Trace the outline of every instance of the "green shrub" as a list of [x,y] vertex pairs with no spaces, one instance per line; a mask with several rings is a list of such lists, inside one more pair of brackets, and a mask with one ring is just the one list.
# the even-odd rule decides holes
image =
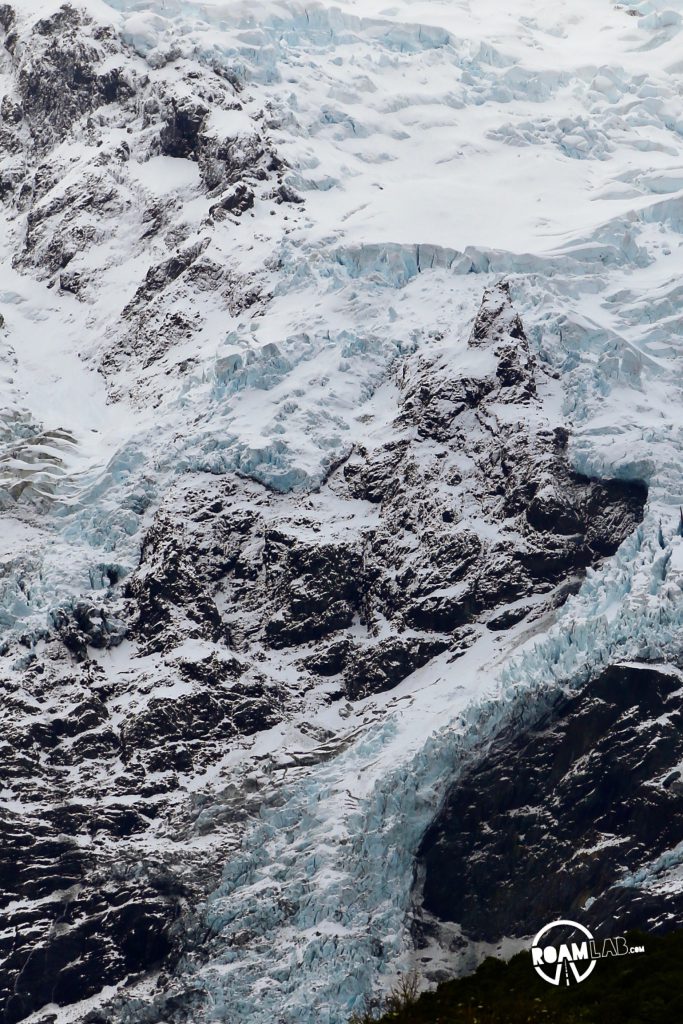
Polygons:
[[435,990],[418,996],[419,980],[416,974],[408,975],[398,983],[381,1006],[369,1006],[366,1013],[353,1015],[350,1024],[472,1024],[674,1024],[683,1023],[683,932],[673,932],[663,937],[632,932],[628,937],[629,945],[644,945],[645,953],[610,958],[600,961],[588,979],[580,984],[554,987],[541,980],[532,968],[530,952],[522,952],[506,962],[489,957],[471,976],[442,983]]

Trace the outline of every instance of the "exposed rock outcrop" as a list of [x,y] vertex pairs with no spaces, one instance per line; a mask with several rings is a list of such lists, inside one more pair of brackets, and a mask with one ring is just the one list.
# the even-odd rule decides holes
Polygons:
[[428,914],[414,926],[420,941],[440,933],[445,921],[460,924],[466,939],[490,941],[532,935],[550,921],[564,917],[584,923],[598,935],[611,936],[633,927],[649,932],[666,927],[683,912],[680,896],[666,886],[667,873],[676,871],[680,856],[676,851],[683,838],[683,789],[679,768],[683,754],[681,688],[681,672],[676,667],[640,664],[610,666],[576,695],[563,695],[535,726],[518,735],[504,735],[452,791],[423,841],[419,859],[421,884],[415,897]]
[[[242,87],[238,74],[221,73],[201,64],[179,74],[169,68],[147,64],[109,26],[101,25],[77,5],[65,4],[54,13],[36,21],[16,18],[12,5],[4,5],[0,33],[4,32],[10,84],[0,106],[0,196],[11,216],[25,218],[12,265],[90,306],[124,250],[147,267],[144,276],[117,286],[112,301],[118,313],[101,326],[108,340],[97,360],[116,397],[136,393],[144,403],[154,389],[148,369],[201,334],[214,308],[234,316],[264,300],[267,272],[263,266],[246,275],[221,242],[221,223],[228,217],[236,224],[261,202],[273,210],[283,202],[302,202],[285,183],[286,164],[277,154],[259,111],[247,112],[240,98]],[[188,223],[179,213],[190,189],[204,213]],[[192,365],[186,360],[176,360],[176,372],[182,373]],[[170,366],[158,368],[163,384]]]

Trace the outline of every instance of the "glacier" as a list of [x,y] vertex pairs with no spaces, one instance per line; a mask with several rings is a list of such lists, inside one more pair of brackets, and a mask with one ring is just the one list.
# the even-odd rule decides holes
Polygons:
[[[609,173],[591,174],[594,201],[629,208],[577,234],[569,227],[556,249],[515,252],[476,246],[475,231],[461,251],[428,244],[378,242],[333,251],[333,259],[368,293],[407,290],[419,277],[424,294],[440,304],[470,294],[469,274],[486,281],[504,272],[540,350],[563,378],[565,413],[574,426],[573,461],[581,473],[647,481],[650,497],[646,522],[603,570],[592,572],[546,636],[514,645],[506,658],[486,664],[491,652],[477,650],[457,666],[464,694],[456,693],[445,665],[430,666],[430,682],[411,694],[409,714],[398,700],[389,703],[382,723],[369,726],[347,751],[315,769],[299,768],[300,780],[283,782],[226,870],[222,884],[206,905],[206,920],[216,937],[209,966],[187,966],[192,985],[205,992],[208,1019],[221,1020],[236,1012],[249,1021],[341,1022],[362,1005],[377,978],[412,966],[407,930],[413,857],[422,834],[470,750],[480,749],[504,726],[538,717],[559,688],[579,686],[609,662],[638,658],[666,662],[681,645],[683,625],[681,602],[681,425],[676,413],[680,392],[675,320],[677,279],[681,269],[680,196],[661,202],[649,196],[680,189],[681,180],[616,171],[620,146],[674,163],[681,144],[678,126],[664,112],[672,86],[659,90],[649,77],[617,63],[627,59],[623,50],[610,66],[565,73],[538,90],[517,70],[517,89],[527,103],[547,101],[571,81],[587,115],[559,123],[553,114],[524,124],[524,145],[543,147],[556,141],[568,157],[610,165]],[[628,58],[649,47],[631,42],[637,30],[666,28],[649,46],[667,49],[678,34],[680,16],[667,11],[642,17],[629,37]],[[520,146],[519,130],[508,123],[487,137]],[[512,101],[492,88],[488,96],[462,98],[462,104]],[[635,127],[644,125],[663,133],[661,144],[647,144]],[[501,80],[480,57],[474,76]],[[419,218],[422,237],[445,235],[427,230],[428,218]],[[258,937],[243,949],[238,936],[251,931]],[[345,287],[333,265],[326,272],[337,287]],[[500,204],[502,195],[489,183],[486,191]],[[603,126],[591,134],[582,126],[592,122]],[[449,724],[434,730],[434,722],[444,718]],[[628,14],[651,8],[634,4]]]
[[[624,3],[567,0],[551,9],[536,0],[441,4],[428,0],[251,3],[198,0],[78,0],[77,6],[118,33],[135,73],[171,82],[188,66],[228,68],[244,83],[240,98],[249,134],[267,128],[303,204],[272,204],[259,195],[252,219],[224,220],[206,253],[259,282],[264,298],[229,312],[206,291],[206,324],[153,369],[124,361],[104,380],[98,360],[119,329],[120,297],[164,256],[157,242],[134,244],[118,226],[95,294],[82,303],[59,287],[20,275],[7,257],[0,270],[0,309],[4,315],[0,370],[0,621],[8,636],[22,635],[36,648],[55,613],[86,594],[109,595],[137,566],[145,532],[178,479],[235,473],[282,495],[315,493],[335,465],[364,440],[369,419],[387,423],[395,410],[385,384],[402,360],[444,350],[453,361],[462,354],[483,290],[505,277],[533,348],[553,372],[555,409],[572,427],[570,459],[579,474],[645,482],[649,499],[643,523],[556,614],[534,630],[516,625],[498,645],[485,634],[454,665],[439,655],[389,693],[364,699],[349,722],[334,721],[335,739],[299,750],[301,736],[280,736],[235,756],[224,778],[264,790],[262,806],[233,845],[220,882],[201,909],[202,954],[188,952],[172,979],[170,992],[196,994],[196,1020],[240,1020],[248,1024],[340,1024],[419,960],[409,937],[413,867],[420,839],[461,769],[505,729],[536,721],[553,702],[615,662],[673,662],[683,640],[683,418],[681,410],[681,276],[683,269],[681,1]],[[210,204],[188,167],[174,168],[167,185],[186,242],[201,239]],[[133,157],[115,172],[138,203],[156,201],[142,114],[129,137]],[[91,170],[96,146],[62,143],[78,176]],[[24,25],[59,9],[54,0],[30,0],[17,11]],[[677,850],[642,870],[654,883],[681,863]],[[24,226],[19,212],[2,226],[8,253]],[[123,1012],[132,1023],[141,1019],[147,996],[131,994]],[[221,818],[222,784],[211,793],[211,815]],[[118,144],[126,129],[103,125]]]
[[[167,415],[130,437],[106,465],[98,452],[92,485],[75,465],[79,497],[67,486],[55,543],[86,541],[76,560],[81,567],[77,579],[48,585],[35,583],[37,625],[49,603],[79,592],[86,574],[90,545],[114,552],[120,566],[134,566],[145,519],[135,509],[153,500],[155,473],[194,470],[217,472],[236,469],[278,488],[311,487],[358,437],[351,409],[368,398],[395,356],[417,345],[423,310],[385,310],[379,282],[402,287],[427,268],[472,274],[519,276],[527,302],[563,305],[599,288],[602,267],[624,267],[631,283],[633,266],[649,265],[668,231],[678,233],[677,177],[666,176],[680,149],[671,75],[658,68],[675,49],[679,21],[643,4],[628,9],[642,17],[603,24],[586,3],[577,7],[576,22],[585,58],[576,69],[568,30],[541,12],[511,16],[516,32],[501,28],[501,49],[492,48],[487,7],[416,23],[407,11],[388,15],[355,5],[265,5],[257,27],[249,5],[122,3],[84,5],[94,16],[112,23],[144,61],[167,48],[178,58],[239,65],[239,71],[280,119],[283,151],[291,162],[327,183],[321,192],[311,178],[306,219],[274,240],[278,273],[262,339],[257,320],[237,320],[219,345],[164,403]],[[559,195],[567,188],[595,226],[550,248],[546,239],[566,233],[557,201],[544,195],[544,219],[534,225],[530,203],[500,203],[495,218],[457,224],[423,202],[437,179],[423,177],[408,149],[412,122],[435,138],[432,168],[449,167],[454,176],[443,200],[465,172],[457,216],[482,205],[471,192],[473,179],[482,195],[506,195],[506,185],[488,177],[501,163],[486,156],[519,144],[511,109],[531,103],[546,111],[523,128],[540,172]],[[602,185],[583,172],[577,177],[546,141],[548,125],[573,140],[572,110],[610,126],[610,171]],[[346,156],[349,135],[306,99],[318,80],[347,104],[358,103],[371,121]],[[619,61],[591,66],[586,25],[594,23],[597,31],[623,36]],[[249,401],[225,401],[244,386],[267,389],[273,417],[255,432]],[[473,315],[473,288],[465,281],[432,285],[450,294],[454,315]],[[432,91],[410,95],[397,89],[397,77],[427,62]],[[295,104],[285,118],[282,74],[301,50],[309,59],[288,91]],[[552,284],[553,299],[531,294],[535,276],[546,282],[569,273],[571,295]],[[558,58],[558,70],[550,71],[529,57],[541,38]],[[224,382],[226,352],[243,351],[249,369]],[[151,474],[136,472],[142,453],[155,449],[161,426],[165,439]],[[350,46],[355,48],[352,65],[359,84],[342,87],[338,80]],[[343,351],[331,410],[325,382],[336,365],[335,336]],[[47,3],[22,7],[24,19],[47,14],[59,5]],[[346,354],[344,332],[355,328],[362,352]],[[338,265],[363,282],[363,292],[354,295]],[[297,317],[291,296],[304,308],[310,301],[320,314]],[[509,120],[493,132],[487,125],[499,108]],[[655,21],[660,29],[650,50],[641,40]],[[442,139],[466,139],[459,150],[441,152]],[[30,318],[45,317],[50,306],[34,299]],[[374,194],[373,204],[356,204],[354,189]],[[411,209],[417,198],[420,213],[415,223],[396,212]],[[92,506],[110,488],[106,516]],[[559,101],[571,74],[575,89],[570,101]],[[106,321],[111,300],[106,290],[98,302]],[[640,334],[636,345],[641,359],[652,342]],[[401,197],[401,178],[412,181],[412,198]],[[582,165],[606,156],[582,150]],[[433,116],[444,109],[454,111],[444,124]],[[268,358],[268,345],[277,345],[282,357]],[[627,332],[616,329],[615,344],[624,345]],[[407,238],[416,228],[428,244]],[[596,331],[614,330],[603,316]],[[326,223],[327,209],[344,227]],[[120,429],[108,417],[108,437]],[[374,180],[379,159],[384,183]],[[542,330],[556,331],[547,315]],[[88,156],[73,153],[79,168]],[[383,132],[377,117],[394,126]],[[298,401],[302,383],[309,401]],[[83,430],[74,454],[83,451]],[[396,205],[384,206],[389,190]],[[674,198],[650,201],[668,191]],[[634,155],[636,167],[621,169]],[[91,390],[92,373],[83,382]]]

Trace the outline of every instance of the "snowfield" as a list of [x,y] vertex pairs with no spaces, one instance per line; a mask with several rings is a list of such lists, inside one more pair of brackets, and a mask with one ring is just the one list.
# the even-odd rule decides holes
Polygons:
[[[135,571],[152,518],[200,480],[234,474],[293,504],[305,540],[307,514],[355,537],[357,522],[322,488],[333,469],[359,445],[378,448],[394,436],[399,404],[394,377],[405,359],[442,360],[454,375],[486,375],[489,354],[466,346],[484,290],[505,278],[534,354],[549,369],[528,421],[569,427],[571,464],[579,474],[645,483],[649,497],[643,522],[562,607],[496,634],[483,629],[457,662],[443,651],[388,691],[345,704],[304,694],[293,717],[234,745],[201,779],[183,777],[183,799],[203,787],[211,796],[209,820],[225,822],[237,786],[260,787],[264,801],[238,832],[221,825],[225,872],[199,914],[208,939],[182,959],[167,992],[193,995],[195,1020],[238,1020],[244,1024],[342,1024],[402,970],[438,966],[440,953],[415,951],[410,932],[414,858],[425,830],[468,757],[508,726],[530,722],[561,688],[571,692],[617,661],[673,662],[683,642],[683,2],[492,0],[355,0],[315,3],[200,0],[71,0],[74,7],[110,29],[121,51],[106,58],[137,81],[136,117],[116,111],[51,143],[52,184],[29,205],[5,205],[0,234],[0,615],[8,646],[21,635],[40,645],[57,612],[86,596],[100,598]],[[171,156],[151,149],[153,96],[192,97],[193,78],[229,85],[220,68],[242,81],[238,105],[216,92],[203,143],[209,156]],[[278,154],[287,197],[274,196],[271,179],[252,180],[253,205],[216,215],[212,140],[246,162],[257,147]],[[127,640],[116,650],[91,655],[117,681],[156,657]],[[643,869],[640,885],[681,891],[681,847]],[[96,233],[74,243],[67,270],[51,264],[50,232],[89,224]],[[35,23],[61,9],[54,0],[25,0],[15,8],[21,48]],[[152,991],[149,977],[120,1012],[132,1024]],[[155,271],[175,257],[186,262],[169,287],[156,286]],[[17,84],[6,53],[0,60],[0,93],[13,99]],[[51,1010],[60,1024],[99,1004],[91,999]],[[294,690],[299,664],[285,653],[275,669]],[[79,208],[78,190],[109,198]],[[367,526],[375,512],[368,501],[353,513]],[[460,968],[473,965],[481,949],[464,954]],[[174,656],[200,656],[179,644]],[[127,146],[125,158],[100,159]]]

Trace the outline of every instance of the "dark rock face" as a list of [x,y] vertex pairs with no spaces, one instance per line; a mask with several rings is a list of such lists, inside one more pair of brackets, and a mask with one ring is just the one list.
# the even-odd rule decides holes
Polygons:
[[182,158],[197,159],[199,144],[199,134],[208,113],[208,107],[187,97],[178,100],[172,98],[170,108],[160,134],[160,146],[162,154],[176,158]]
[[207,189],[211,192],[217,194],[239,182],[265,180],[268,176],[266,169],[272,158],[272,151],[268,151],[266,141],[257,135],[222,138],[218,135],[208,132],[199,138],[198,160],[201,177]]
[[[212,686],[193,692],[191,676],[176,700],[151,697],[133,716],[125,712],[130,696],[86,656],[89,651],[121,639],[106,632],[111,612],[98,617],[98,610],[80,605],[58,618],[59,639],[47,639],[40,656],[30,656],[27,665],[0,675],[0,755],[3,789],[13,797],[0,819],[0,907],[4,923],[0,938],[0,1020],[13,1024],[50,1002],[65,1006],[173,959],[178,945],[176,923],[219,869],[211,857],[191,868],[192,858],[179,865],[174,848],[178,831],[158,855],[146,848],[147,836],[173,812],[163,799],[178,790],[178,773],[192,771],[194,756],[202,770],[202,750],[213,743],[218,746],[240,730],[245,734],[269,727],[269,710],[261,696],[245,686],[231,693],[228,707],[220,683],[221,676],[232,679],[233,667],[191,665],[191,675],[206,671]],[[133,687],[137,698],[143,697],[144,684],[138,671]],[[80,661],[69,659],[72,649]]]
[[[126,584],[136,615],[135,635],[144,638],[147,650],[161,649],[186,635],[227,643],[249,662],[258,651],[262,674],[276,678],[281,654],[295,661],[301,691],[329,678],[352,700],[389,689],[440,652],[463,653],[463,630],[490,617],[499,630],[533,611],[523,600],[564,586],[603,555],[614,552],[641,519],[646,489],[637,483],[592,481],[571,472],[566,455],[567,431],[531,416],[539,372],[505,285],[487,292],[472,332],[470,349],[486,351],[485,372],[460,374],[440,358],[404,368],[394,434],[389,442],[357,450],[330,476],[319,499],[312,495],[293,510],[291,502],[243,482],[214,485],[215,501],[189,493],[180,501],[184,525],[182,531],[161,513],[145,541],[140,571]],[[331,518],[326,509],[326,495],[337,504]],[[356,516],[360,528],[345,525]]]
[[196,625],[191,635],[216,640],[226,636],[225,628],[210,593],[210,580],[204,581],[193,560],[195,553],[192,547],[166,517],[160,516],[145,539],[141,557],[153,571],[143,577],[137,576],[127,583],[126,590],[135,603],[136,617],[133,623],[134,634],[147,641],[145,650],[161,649],[172,646],[177,634],[168,632],[166,627],[172,627],[174,612],[187,613]]
[[[264,180],[267,176],[266,166],[271,164],[275,155],[266,140],[256,134],[224,136],[212,130],[208,120],[210,105],[208,101],[197,97],[161,95],[157,105],[164,118],[158,144],[160,153],[169,157],[190,159],[198,163],[202,181],[208,190],[218,193],[229,187],[249,179]],[[227,109],[242,110],[241,105],[233,100]],[[156,112],[153,100],[148,106],[148,110]]]
[[[12,265],[89,305],[122,250],[149,268],[146,276],[120,297],[120,314],[100,326],[105,338],[100,365],[114,396],[148,402],[150,391],[164,392],[169,366],[158,369],[160,382],[147,371],[203,330],[214,306],[233,316],[266,300],[267,267],[244,274],[237,262],[227,259],[220,238],[222,220],[238,224],[261,201],[275,210],[287,191],[285,162],[278,157],[261,115],[247,116],[238,97],[242,86],[237,75],[202,65],[167,74],[148,66],[110,27],[100,25],[78,7],[67,4],[35,23],[15,19],[13,5],[1,5],[0,38],[4,38],[9,87],[0,104],[0,201],[7,205],[10,219],[23,218]],[[188,225],[179,214],[182,205],[176,189],[158,195],[144,183],[144,164],[160,158],[196,164],[195,199],[211,196],[207,216]],[[177,373],[184,373],[190,365],[187,359],[176,362]],[[235,130],[223,122],[235,110]]]
[[255,198],[253,190],[243,183],[238,183],[227,191],[219,202],[210,207],[210,212],[214,219],[220,219],[228,214],[238,217],[254,207]]
[[118,645],[123,641],[126,630],[125,624],[114,616],[107,607],[99,607],[88,601],[83,600],[78,602],[69,610],[61,609],[55,612],[52,617],[55,627],[65,646],[80,660],[87,660],[87,648],[108,649]]
[[0,25],[7,33],[15,23],[16,17],[14,10],[10,4],[2,4],[0,7]]
[[497,289],[493,289],[487,293],[470,335],[469,344],[471,348],[493,347],[498,363],[496,370],[496,379],[507,400],[525,402],[536,395],[535,365],[521,319],[511,306],[509,288],[504,282]]
[[18,85],[23,113],[29,120],[33,137],[39,147],[44,148],[63,137],[80,118],[103,104],[126,101],[134,94],[135,84],[122,68],[100,69],[105,57],[115,54],[118,49],[111,31],[94,25],[71,5],[66,4],[55,14],[36,23],[33,29],[33,43],[28,56],[21,60],[18,70]]
[[628,884],[619,883],[683,841],[683,784],[679,767],[683,754],[681,675],[677,670],[645,665],[612,665],[577,695],[562,699],[537,726],[521,735],[503,737],[454,788],[422,843],[419,858],[424,879],[421,904],[436,920],[458,922],[468,938],[494,942],[503,937],[531,935],[550,920],[565,917],[585,923],[599,934],[618,934],[631,927],[649,931],[681,925],[683,910],[680,894],[669,894],[665,882],[666,864]]
[[120,865],[119,876],[93,878],[93,857],[75,837],[83,834],[84,824],[94,836],[105,831],[122,838],[149,825],[129,808],[111,806],[95,815],[73,805],[65,805],[63,809],[53,809],[48,820],[28,819],[4,811],[2,825],[3,840],[0,855],[0,886],[3,926],[0,936],[0,1010],[3,1022],[14,1024],[51,1001],[63,1005],[94,995],[103,986],[160,963],[171,950],[171,928],[179,912],[183,893],[165,877],[136,877],[132,866]]
[[377,693],[392,689],[406,677],[449,647],[447,640],[423,638],[410,640],[399,637],[393,637],[379,642],[371,649],[352,652],[345,663],[344,679],[346,694],[350,700],[356,700],[372,693]]
[[351,625],[355,614],[360,611],[361,554],[350,545],[321,543],[308,546],[292,542],[291,536],[271,531],[265,537],[264,559],[269,577],[269,588],[280,607],[278,612],[266,625],[266,634],[272,647],[291,646],[329,635]]
[[[389,618],[400,612],[406,625],[422,630],[447,633],[489,610],[549,588],[606,553],[612,553],[640,520],[646,495],[642,485],[613,481],[603,484],[578,476],[569,469],[562,428],[529,429],[525,410],[536,393],[536,372],[521,322],[511,306],[507,289],[503,285],[486,294],[470,340],[470,348],[490,347],[490,372],[481,376],[451,374],[444,360],[419,364],[417,373],[405,380],[399,422],[417,435],[409,444],[393,442],[361,458],[350,458],[343,471],[353,497],[382,504],[382,522],[374,537],[374,552],[396,571],[395,582],[375,583],[381,613]],[[472,499],[486,522],[499,524],[499,540],[483,543],[464,512]],[[430,441],[443,445],[425,479],[416,457]],[[508,411],[505,417],[496,415],[500,405]],[[439,504],[429,500],[439,494]]]
[[275,201],[279,203],[300,204],[304,202],[303,198],[293,189],[285,184],[281,184],[274,193]]

